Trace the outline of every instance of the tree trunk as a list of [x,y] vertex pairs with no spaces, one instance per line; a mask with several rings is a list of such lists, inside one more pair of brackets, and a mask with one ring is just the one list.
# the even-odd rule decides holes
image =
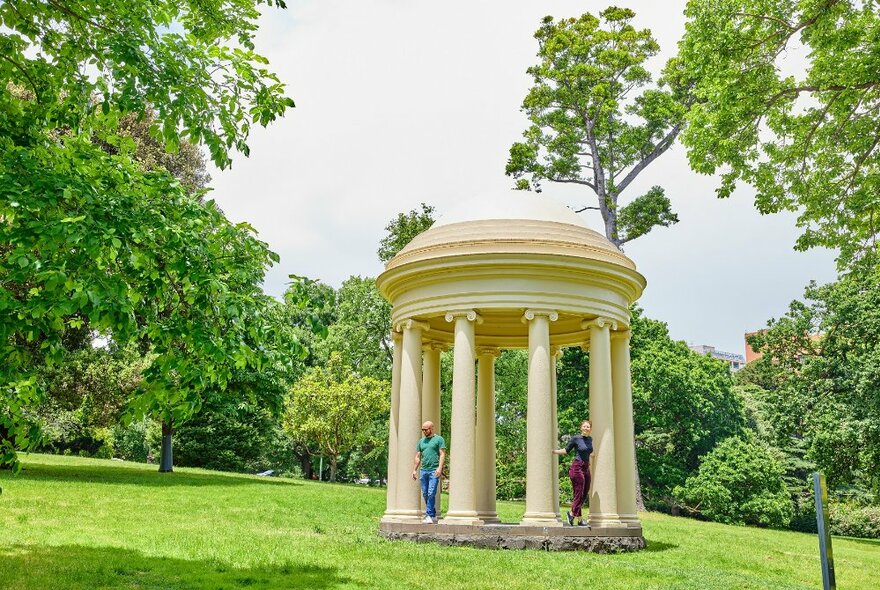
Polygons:
[[170,419],[162,422],[162,438],[159,471],[161,473],[173,472],[173,458],[172,443],[173,425]]
[[329,481],[333,482],[337,481],[336,480],[337,459],[335,455],[331,455],[330,460],[330,476]]
[[[635,466],[636,506],[638,511],[643,512],[646,510],[640,484],[640,477],[638,463],[638,457],[636,452],[635,459]],[[635,448],[635,440],[634,442],[634,450]]]
[[295,445],[292,451],[297,458],[299,462],[305,479],[311,480],[314,474],[314,469],[312,465],[311,454],[308,449],[300,445]]

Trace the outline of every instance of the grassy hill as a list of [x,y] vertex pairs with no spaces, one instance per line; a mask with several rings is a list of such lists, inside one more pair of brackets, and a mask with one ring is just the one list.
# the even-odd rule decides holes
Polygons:
[[[386,541],[376,536],[377,523],[385,504],[384,490],[324,483],[270,479],[182,468],[170,475],[157,474],[154,466],[78,458],[31,455],[24,459],[24,471],[16,477],[0,472],[0,587],[5,589],[134,588],[204,589],[211,588],[427,588],[459,589],[646,588],[753,588],[798,589],[821,587],[816,537],[804,534],[720,525],[650,513],[642,516],[649,549],[636,554],[602,555],[524,551],[494,551]],[[838,588],[876,588],[880,557],[880,541],[834,538]],[[524,507],[516,503],[500,503],[499,510],[505,521],[517,521]]]

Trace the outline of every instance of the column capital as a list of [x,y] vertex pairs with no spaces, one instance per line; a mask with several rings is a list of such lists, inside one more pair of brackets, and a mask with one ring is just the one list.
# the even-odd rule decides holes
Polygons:
[[402,340],[402,332],[397,329],[399,326],[398,324],[391,332],[391,337],[393,342],[398,343]]
[[481,324],[483,323],[483,318],[474,310],[461,310],[459,311],[453,311],[445,313],[445,320],[448,322],[452,322],[459,317],[466,317],[467,320]]
[[484,346],[476,347],[476,354],[478,357],[485,356],[491,356],[496,358],[501,355],[501,350],[497,347]]
[[449,346],[443,343],[434,341],[423,342],[423,351],[437,351],[444,352],[449,350]]
[[593,319],[582,321],[581,326],[582,329],[586,329],[594,327],[601,328],[608,326],[612,331],[616,331],[618,328],[618,323],[612,319],[601,316]]
[[552,345],[550,348],[551,356],[555,358],[560,357],[564,355],[564,348],[558,345]]
[[526,323],[533,320],[538,316],[547,317],[551,321],[557,321],[559,316],[557,311],[553,310],[539,309],[526,309],[522,317],[522,322]]
[[421,321],[411,318],[400,321],[396,326],[396,330],[399,331],[417,329],[423,331],[429,330],[430,326],[427,322]]

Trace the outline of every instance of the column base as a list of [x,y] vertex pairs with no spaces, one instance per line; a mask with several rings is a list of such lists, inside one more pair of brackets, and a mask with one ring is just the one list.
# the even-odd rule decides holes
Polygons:
[[389,513],[387,510],[379,522],[384,523],[408,523],[419,522],[425,517],[423,512],[408,510],[398,510],[390,511]]
[[439,521],[440,524],[451,525],[462,525],[479,526],[485,523],[475,511],[456,511],[454,512],[447,512],[446,516]]
[[588,522],[591,528],[620,528],[626,526],[621,520],[618,514],[590,514]]
[[520,522],[520,526],[560,527],[564,526],[560,518],[552,512],[540,513],[526,513]]
[[496,524],[501,522],[496,512],[480,512],[477,514],[477,518],[486,524]]
[[641,528],[641,523],[637,515],[624,514],[620,514],[619,517],[622,526],[629,528]]

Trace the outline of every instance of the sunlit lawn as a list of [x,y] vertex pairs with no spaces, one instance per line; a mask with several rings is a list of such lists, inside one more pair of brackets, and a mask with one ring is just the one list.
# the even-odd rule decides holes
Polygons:
[[[821,587],[816,537],[803,534],[719,525],[656,514],[642,515],[649,549],[635,554],[607,555],[529,551],[497,551],[384,541],[375,534],[385,504],[384,490],[345,485],[262,478],[180,468],[173,474],[157,474],[155,466],[76,458],[33,455],[25,457],[25,469],[17,478],[0,472],[0,589],[132,588],[468,588],[528,589],[575,588],[763,588],[786,589]],[[878,588],[880,541],[833,539],[839,589]],[[502,503],[499,508],[505,521],[516,521],[523,511],[519,503]]]

